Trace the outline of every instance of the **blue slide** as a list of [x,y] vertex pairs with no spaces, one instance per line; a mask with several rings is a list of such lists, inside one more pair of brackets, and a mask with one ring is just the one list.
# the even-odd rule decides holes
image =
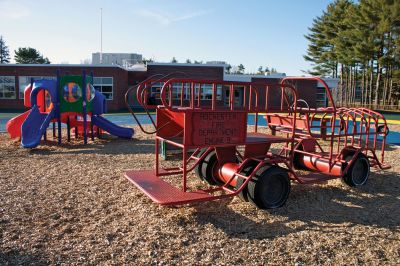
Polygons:
[[34,105],[21,127],[22,130],[21,139],[22,146],[25,148],[34,148],[40,144],[41,137],[42,137],[49,125],[51,121],[55,114],[55,107],[48,114],[44,113],[41,113],[37,105]]
[[91,117],[93,124],[104,130],[109,133],[118,137],[125,138],[132,138],[134,131],[132,128],[129,128],[121,127],[111,122],[105,118],[101,116],[97,115],[95,115]]

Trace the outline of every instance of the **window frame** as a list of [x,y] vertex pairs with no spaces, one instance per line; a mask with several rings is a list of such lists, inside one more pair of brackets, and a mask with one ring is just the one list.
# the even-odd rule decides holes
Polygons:
[[[105,96],[106,100],[111,101],[115,99],[113,98],[114,92],[114,77],[112,76],[109,76],[105,77],[94,77],[93,80],[93,87]],[[104,87],[111,87],[111,92],[103,92],[102,88]],[[107,79],[111,79],[111,83],[108,82],[102,83],[106,80],[107,81]],[[105,95],[111,95],[111,97],[109,98]],[[102,82],[100,83],[99,84],[99,79]]]
[[[3,100],[12,100],[17,99],[16,86],[16,77],[14,76],[0,76],[0,90],[3,96],[0,96],[0,99]],[[3,83],[3,79],[5,78],[9,78],[14,80],[13,85],[14,90],[13,92],[14,96],[12,97],[5,97],[4,94],[9,92],[7,91],[6,93],[5,88],[6,90],[5,86],[11,86],[12,83],[11,82]]]
[[[211,101],[212,99],[212,83],[203,83],[205,84],[201,84],[201,100],[207,101]],[[182,83],[173,83],[172,86],[172,90],[173,100],[180,100],[181,98],[181,93]],[[160,82],[152,84],[151,90],[150,90],[152,95],[154,95],[156,99],[160,99],[160,95],[161,89],[164,84],[164,82]],[[190,83],[185,83],[184,86],[184,93],[185,95],[184,100],[190,100],[190,95],[191,91],[190,87]],[[222,90],[223,86],[219,84],[216,84],[217,88],[217,95],[216,100],[221,102],[222,98]],[[200,83],[195,83],[194,86],[194,99],[198,101],[198,91]],[[209,93],[204,93],[205,89],[210,90],[207,92],[211,92],[211,94]],[[207,95],[211,95],[211,97],[207,99]]]
[[[35,80],[48,79],[55,80],[58,78],[55,76],[18,76],[18,84],[19,88],[18,99],[24,100],[24,92],[25,88],[30,82],[32,78]],[[27,78],[29,78],[25,86],[21,86],[21,79],[22,77]]]

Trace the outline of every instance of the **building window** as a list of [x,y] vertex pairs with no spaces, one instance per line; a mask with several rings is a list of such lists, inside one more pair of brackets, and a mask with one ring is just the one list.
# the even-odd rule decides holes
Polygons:
[[165,83],[154,83],[153,85],[152,83],[151,92],[151,96],[157,98],[155,99],[160,99],[160,95],[161,89],[164,84]]
[[326,92],[325,88],[317,87],[316,100],[316,107],[326,107],[327,98],[326,93]]
[[94,88],[100,92],[105,96],[107,100],[113,100],[113,77],[94,77],[93,80],[93,84]]
[[[201,100],[212,100],[213,89],[213,85],[211,84],[201,84],[201,96],[200,94]],[[172,86],[172,91],[173,99],[181,99],[182,85],[182,83],[173,83]],[[153,96],[159,100],[160,96],[161,89],[164,84],[165,83],[156,83],[152,85],[151,92],[152,96]],[[185,83],[184,86],[184,98],[185,100],[189,100],[191,91],[190,87],[190,83]],[[217,85],[216,96],[216,100],[221,100],[222,98],[222,85]],[[200,84],[195,84],[194,89],[194,94],[196,101],[198,98],[198,92],[200,85]]]
[[[244,86],[234,86],[233,95],[234,93],[234,106],[237,107],[242,105],[243,101],[243,95],[245,88]],[[224,86],[225,95],[224,98],[224,104],[225,106],[229,106],[230,102],[230,86]]]
[[[213,85],[211,84],[201,84],[201,100],[212,100],[213,90]],[[216,100],[221,100],[222,98],[222,85],[217,85],[216,92]],[[196,84],[195,89],[195,99],[198,99],[198,94],[199,84]]]
[[16,99],[16,94],[15,77],[13,76],[0,76],[0,99]]
[[34,80],[47,79],[54,80],[58,79],[54,76],[19,76],[19,99],[24,99],[24,93],[25,87],[31,83],[31,79],[33,78]]
[[[160,95],[162,87],[163,87],[164,83],[153,83],[151,89],[151,96],[155,97],[156,99],[160,99]],[[181,99],[182,83],[173,83],[172,86],[172,91],[173,99]],[[190,84],[186,83],[184,85],[184,91],[185,99],[189,99],[188,94],[189,89],[189,85]]]

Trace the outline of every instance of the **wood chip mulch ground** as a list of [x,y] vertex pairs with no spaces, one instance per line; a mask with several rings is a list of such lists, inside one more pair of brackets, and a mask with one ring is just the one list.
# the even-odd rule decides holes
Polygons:
[[162,207],[153,203],[123,176],[126,169],[151,169],[154,162],[154,138],[135,131],[135,140],[112,139],[95,140],[85,147],[79,139],[59,146],[49,141],[32,150],[21,148],[19,142],[10,140],[6,134],[0,134],[0,265],[12,265],[16,264],[31,265],[63,264],[68,265],[85,264],[98,265],[121,264],[144,265],[218,265],[227,264],[231,265],[294,264],[299,265],[322,264],[334,265],[341,264],[400,265],[400,149],[394,146],[387,146],[387,161],[394,167],[386,172],[372,172],[368,184],[353,190],[337,179],[321,185],[293,185],[287,204],[282,208],[271,211],[261,211],[237,198],[188,206],[174,207]]

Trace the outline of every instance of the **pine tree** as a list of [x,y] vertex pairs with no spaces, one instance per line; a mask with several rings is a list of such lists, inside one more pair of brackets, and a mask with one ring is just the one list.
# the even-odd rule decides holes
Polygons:
[[237,68],[238,68],[237,73],[240,74],[244,74],[244,72],[245,68],[243,64],[239,64]]
[[25,47],[27,48],[19,48],[19,49],[15,51],[15,56],[14,58],[17,64],[50,64],[50,62],[48,58],[44,58],[36,49],[29,47]]
[[141,62],[142,63],[145,65],[147,65],[149,63],[154,62],[153,59],[150,58],[150,59],[143,58]]
[[226,73],[229,73],[227,74],[231,73],[232,66],[229,64],[228,64],[225,69],[226,69]]
[[262,66],[261,65],[258,69],[258,70],[257,74],[264,75],[265,73]]
[[3,36],[0,35],[0,64],[5,64],[10,62],[9,49],[7,45],[5,43],[5,39],[4,41]]
[[383,104],[393,104],[399,101],[400,52],[400,0],[362,0],[355,2],[348,0],[337,0],[327,6],[323,14],[314,20],[309,33],[305,37],[310,42],[304,58],[312,63],[312,69],[308,72],[315,75],[329,75],[333,77],[340,77],[339,96],[338,94],[339,105],[350,105],[359,104],[377,107]]

